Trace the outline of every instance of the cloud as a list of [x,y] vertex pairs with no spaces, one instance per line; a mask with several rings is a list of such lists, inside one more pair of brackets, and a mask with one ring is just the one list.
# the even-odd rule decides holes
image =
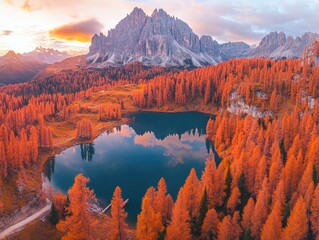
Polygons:
[[[170,162],[168,163],[170,166],[174,166],[178,164],[184,163],[185,160],[201,159],[204,161],[206,158],[206,151],[205,147],[203,143],[205,138],[202,134],[200,137],[197,130],[194,135],[186,133],[182,134],[181,138],[177,135],[170,135],[166,137],[162,140],[156,139],[156,138],[153,132],[147,132],[142,135],[136,135],[134,138],[134,144],[139,145],[146,147],[163,147],[165,150],[164,156],[170,156],[171,158]],[[196,142],[201,143],[200,147],[196,147],[196,144],[192,145],[191,142]]]
[[66,24],[53,29],[49,31],[50,36],[61,40],[71,41],[86,42],[90,42],[91,39],[94,34],[97,33],[101,32],[103,28],[103,25],[98,21],[94,18],[78,22]]
[[[296,0],[261,0],[257,1],[253,0],[236,1],[230,0],[217,0],[213,1],[205,0],[178,0],[174,1],[168,0],[134,0],[134,2],[148,12],[155,8],[162,8],[170,14],[175,16],[189,24],[196,34],[203,35],[209,35],[220,42],[237,41],[246,41],[249,43],[258,43],[262,37],[270,32],[277,31],[284,31],[287,35],[298,36],[302,35],[305,31],[318,32],[319,19],[318,16],[319,7],[318,0],[306,0],[302,1]],[[133,2],[133,0],[127,0],[127,2]]]
[[29,12],[33,10],[32,6],[31,5],[29,0],[25,0],[22,5],[21,7],[24,11],[28,11]]
[[0,30],[0,36],[8,36],[14,31],[9,30]]
[[5,3],[10,5],[14,5],[13,4],[12,0],[4,0]]

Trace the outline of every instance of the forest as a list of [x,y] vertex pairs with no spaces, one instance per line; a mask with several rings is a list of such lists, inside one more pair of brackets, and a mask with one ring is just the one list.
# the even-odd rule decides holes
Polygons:
[[[0,87],[0,214],[9,214],[8,201],[4,199],[8,185],[12,184],[22,193],[29,188],[27,180],[29,171],[43,162],[43,154],[52,151],[56,134],[48,123],[68,121],[70,114],[89,111],[79,105],[76,109],[69,106],[89,97],[93,93],[110,90],[113,86],[134,85],[141,86],[130,96],[137,109],[162,109],[168,106],[188,108],[193,107],[200,111],[204,107],[206,111],[216,114],[216,118],[208,121],[206,129],[207,137],[213,143],[222,160],[218,167],[213,159],[207,159],[204,171],[196,173],[192,168],[175,201],[167,191],[165,179],[160,179],[157,186],[149,186],[141,202],[141,210],[135,227],[127,224],[124,202],[120,185],[114,191],[110,216],[93,210],[98,200],[93,191],[86,186],[90,179],[79,173],[66,197],[60,193],[51,193],[52,206],[49,219],[63,235],[62,239],[195,239],[288,239],[319,239],[319,89],[318,42],[311,51],[306,51],[302,59],[273,60],[260,58],[234,59],[212,66],[190,70],[147,68],[137,64],[101,71],[87,70],[62,72],[52,76],[35,79],[30,82]],[[96,106],[98,121],[103,122],[122,119],[125,107],[121,101]],[[76,123],[76,133],[74,137],[80,141],[89,141],[93,139],[93,126],[90,120],[83,118]],[[248,106],[256,106],[262,117],[254,117],[238,108],[236,114],[227,111],[231,105],[241,100]]]

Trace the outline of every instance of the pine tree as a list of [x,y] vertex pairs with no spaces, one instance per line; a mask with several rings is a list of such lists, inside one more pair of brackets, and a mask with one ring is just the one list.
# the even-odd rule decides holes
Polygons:
[[164,229],[164,227],[162,223],[162,219],[161,212],[153,208],[157,205],[154,204],[155,198],[155,189],[151,186],[147,191],[142,201],[142,210],[138,217],[136,229],[136,238],[142,240],[154,240],[158,239],[159,235]]
[[281,230],[282,216],[282,211],[281,204],[280,202],[276,202],[273,207],[273,208],[264,225],[262,229],[261,236],[261,240],[272,240],[279,239],[281,238],[281,234],[282,228]]
[[319,237],[319,185],[317,185],[317,186],[314,193],[310,209],[311,213],[310,218],[311,222],[312,230],[317,240]]
[[267,177],[263,182],[262,188],[259,193],[257,197],[257,198],[253,214],[251,219],[252,225],[251,232],[252,230],[252,236],[256,237],[260,236],[263,224],[265,223],[268,213],[268,188],[267,183],[268,185]]
[[235,212],[232,218],[228,215],[224,217],[223,221],[219,224],[218,231],[218,240],[228,240],[239,239],[242,231],[239,224],[239,218],[240,220],[239,213],[237,212]]
[[202,239],[208,240],[210,239],[214,239],[217,237],[218,231],[218,227],[219,221],[218,216],[216,210],[212,208],[213,209],[208,210],[206,214],[206,216],[203,222],[203,224],[201,230],[201,235]]
[[94,219],[91,210],[91,206],[96,200],[93,190],[88,189],[86,185],[89,181],[89,179],[84,177],[81,173],[75,177],[75,183],[68,192],[70,200],[70,204],[67,208],[67,210],[70,215],[67,216],[65,220],[59,222],[57,226],[58,229],[67,234],[61,239],[94,239],[93,231],[94,225]]
[[123,199],[121,195],[122,193],[121,188],[117,186],[115,189],[111,203],[111,219],[110,224],[109,239],[116,240],[123,240],[127,239],[128,227],[127,223],[125,221],[127,214],[124,209],[124,203]]
[[242,212],[248,201],[250,196],[246,182],[246,178],[244,174],[242,172],[239,178],[238,183],[237,185],[240,192],[240,204],[239,208],[240,212]]
[[230,167],[228,167],[227,174],[225,180],[225,190],[224,188],[225,196],[223,202],[223,208],[226,213],[227,203],[231,194],[232,179],[233,179],[231,174]]
[[168,214],[168,208],[167,210],[168,205],[166,197],[167,197],[167,190],[166,183],[164,179],[165,178],[161,178],[158,183],[158,191],[156,192],[155,201],[155,205],[158,212],[160,212],[162,220],[163,225],[166,226],[169,220],[170,216],[169,212]]
[[232,191],[231,195],[227,203],[227,210],[229,213],[233,213],[240,204],[240,190],[237,188],[239,187],[235,187]]
[[49,220],[52,225],[56,225],[59,221],[59,214],[53,202],[51,205],[51,208]]
[[255,205],[253,198],[249,198],[249,199],[245,207],[244,206],[243,214],[242,218],[241,225],[244,230],[246,230],[250,229],[252,224],[251,219],[254,211]]
[[189,240],[192,238],[191,235],[190,220],[189,213],[186,207],[184,188],[182,187],[179,192],[178,195],[176,202],[173,209],[172,219],[168,227],[167,228],[167,240],[181,240],[179,239]]
[[195,224],[195,232],[194,230],[195,235],[200,235],[201,231],[201,227],[204,221],[206,214],[208,210],[208,197],[207,192],[205,187],[204,192],[200,203],[199,214],[197,221]]
[[201,191],[200,181],[197,178],[195,169],[191,169],[189,176],[187,178],[183,187],[184,191],[183,190],[185,205],[190,217],[191,230],[193,234],[196,232],[196,224],[199,212],[199,208],[201,195],[199,194]]
[[[207,160],[205,164],[206,164],[205,168],[202,174],[201,180],[203,184],[203,187],[206,189],[208,197],[208,206],[211,207],[215,207],[217,201],[216,200],[217,196],[216,186],[216,173],[215,175],[216,169],[216,164],[214,160]],[[210,119],[209,121],[214,121]]]
[[283,230],[282,237],[283,240],[291,240],[289,239],[301,240],[306,238],[308,229],[308,218],[307,216],[305,203],[302,197],[300,197],[297,201],[289,217],[287,227]]

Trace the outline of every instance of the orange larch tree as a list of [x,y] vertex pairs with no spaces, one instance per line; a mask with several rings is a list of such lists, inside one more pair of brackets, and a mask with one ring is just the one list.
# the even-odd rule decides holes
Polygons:
[[301,240],[306,238],[308,229],[308,220],[306,206],[303,198],[301,197],[300,197],[293,208],[291,213],[288,219],[288,223],[286,228],[283,230],[282,235],[282,239],[284,240],[288,240],[292,239]]
[[272,210],[263,226],[261,234],[261,240],[269,240],[280,239],[282,230],[281,228],[282,222],[282,209],[281,204],[278,200],[274,205]]
[[141,240],[149,240],[158,239],[159,235],[164,229],[164,227],[162,223],[162,217],[161,212],[160,212],[154,209],[156,208],[155,201],[155,197],[156,193],[154,188],[150,187],[143,198],[142,203],[142,210],[137,219],[136,234],[136,239]]
[[208,210],[208,211],[204,220],[202,227],[201,235],[202,239],[207,239],[207,240],[216,238],[218,233],[218,227],[219,221],[218,216],[216,210],[212,208],[213,209]]
[[84,177],[81,173],[75,177],[75,181],[73,185],[68,192],[70,201],[70,205],[67,209],[68,215],[65,220],[60,222],[57,226],[57,229],[67,234],[61,239],[95,239],[94,232],[94,219],[93,215],[91,211],[92,204],[96,203],[96,198],[94,194],[93,190],[88,189],[86,185],[89,181],[89,179]]
[[77,128],[77,138],[81,139],[82,140],[91,140],[93,136],[93,129],[92,122],[89,120],[87,119],[83,119],[78,123]]
[[127,214],[124,209],[124,201],[123,201],[121,188],[117,186],[114,191],[111,203],[111,217],[109,235],[109,239],[119,240],[123,240],[127,239],[128,233],[128,226],[125,220],[127,216]]
[[187,208],[184,190],[183,186],[179,191],[178,196],[176,202],[173,208],[172,219],[168,227],[167,228],[167,240],[177,240],[182,239],[189,240],[192,238],[191,234],[190,221],[190,217],[189,212]]
[[310,211],[311,209],[311,214],[310,218],[312,225],[312,230],[317,240],[319,237],[319,185],[317,185],[317,186],[314,193],[312,201]]

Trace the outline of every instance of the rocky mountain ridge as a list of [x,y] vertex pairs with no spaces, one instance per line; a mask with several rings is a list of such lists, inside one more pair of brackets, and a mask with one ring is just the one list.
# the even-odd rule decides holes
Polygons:
[[284,32],[273,32],[264,37],[256,48],[250,47],[247,43],[241,42],[232,42],[220,44],[210,36],[203,35],[199,38],[186,23],[179,19],[168,15],[163,9],[155,10],[149,17],[141,8],[134,8],[134,10],[118,23],[115,28],[110,30],[106,36],[102,33],[93,36],[87,57],[87,61],[91,67],[102,68],[109,65],[113,66],[124,65],[133,62],[138,61],[150,66],[159,65],[166,67],[198,67],[215,64],[219,62],[228,60],[232,58],[260,57],[277,59],[284,58],[297,58],[301,56],[305,48],[313,43],[314,40],[318,39],[319,35],[315,33],[305,33],[303,36],[294,38],[290,36],[286,36]]
[[0,85],[23,82],[27,81],[31,79],[38,73],[47,66],[47,64],[30,59],[25,57],[20,54],[16,54],[14,51],[10,51],[5,55],[0,58]]
[[52,64],[58,62],[70,57],[72,56],[66,52],[61,52],[57,50],[50,48],[45,48],[41,46],[38,47],[36,47],[33,51],[25,53],[22,54],[22,56],[29,59],[30,60],[41,62],[48,64]]

